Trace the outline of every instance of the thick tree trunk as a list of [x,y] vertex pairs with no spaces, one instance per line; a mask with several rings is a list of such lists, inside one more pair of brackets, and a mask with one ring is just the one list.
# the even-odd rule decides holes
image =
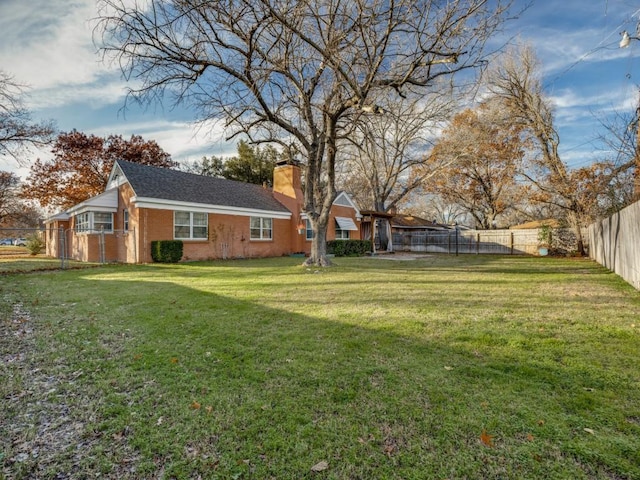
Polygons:
[[573,231],[576,237],[576,251],[582,256],[586,255],[584,244],[584,240],[582,234],[581,223],[578,214],[574,211],[570,211],[568,215],[569,224]]
[[310,221],[314,234],[312,242],[310,257],[305,261],[304,265],[314,265],[323,267],[332,265],[327,256],[327,249],[326,234],[332,206],[336,196],[335,181],[336,141],[336,118],[329,115],[324,115],[324,135],[318,134],[323,143],[313,143],[308,153],[307,167],[305,173],[305,212]]
[[312,241],[310,256],[305,261],[302,265],[309,266],[318,266],[325,267],[333,265],[327,256],[327,246],[326,235],[327,227],[326,223],[321,226],[319,221],[314,229],[314,237]]

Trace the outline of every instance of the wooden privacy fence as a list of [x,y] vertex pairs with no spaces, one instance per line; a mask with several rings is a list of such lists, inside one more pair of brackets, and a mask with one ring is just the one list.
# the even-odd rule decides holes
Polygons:
[[526,230],[460,230],[393,233],[393,246],[395,251],[409,251],[414,252],[459,254],[497,254],[520,255],[525,254],[538,255],[538,229],[530,229]]
[[589,226],[588,231],[588,237],[590,246],[589,253],[591,258],[607,268],[613,271],[640,291],[640,202],[636,202],[610,217]]

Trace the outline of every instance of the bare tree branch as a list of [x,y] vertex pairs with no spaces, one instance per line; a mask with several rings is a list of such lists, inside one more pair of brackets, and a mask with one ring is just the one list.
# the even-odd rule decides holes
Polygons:
[[129,100],[142,102],[165,101],[193,106],[200,120],[224,118],[232,135],[242,132],[257,140],[295,144],[305,163],[305,210],[315,232],[310,261],[325,264],[325,235],[331,206],[336,194],[335,177],[338,142],[351,127],[346,120],[379,97],[405,95],[406,90],[426,93],[436,78],[447,77],[482,64],[485,42],[504,20],[510,0],[417,0],[159,0],[133,3],[123,0],[100,0],[101,12],[95,36],[105,57],[118,63],[125,77],[131,81]]
[[26,165],[20,155],[24,149],[30,146],[43,146],[52,143],[55,131],[54,123],[50,122],[33,123],[31,114],[24,105],[23,98],[25,94],[25,87],[19,84],[7,73],[0,71],[0,155],[8,155],[17,160],[20,165]]
[[581,200],[573,177],[559,155],[560,138],[554,125],[553,109],[549,100],[544,93],[540,73],[540,65],[531,47],[520,47],[509,51],[490,67],[487,78],[489,89],[494,95],[503,100],[512,113],[512,121],[526,128],[534,142],[539,153],[533,163],[538,170],[537,175],[527,174],[539,191],[538,200],[561,206],[566,210],[568,220],[577,238],[577,251],[584,253],[581,229],[586,222],[585,207]]

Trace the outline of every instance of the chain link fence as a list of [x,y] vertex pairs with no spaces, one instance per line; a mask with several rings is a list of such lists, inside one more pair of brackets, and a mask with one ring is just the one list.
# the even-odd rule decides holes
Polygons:
[[[466,254],[538,255],[539,241],[538,237],[539,229],[524,229],[522,230],[462,230],[405,232],[393,234],[393,247],[395,251],[421,252],[429,253]],[[575,241],[575,236],[570,229],[556,229],[552,230],[553,240],[552,250],[556,253],[568,253],[573,249],[570,242]]]

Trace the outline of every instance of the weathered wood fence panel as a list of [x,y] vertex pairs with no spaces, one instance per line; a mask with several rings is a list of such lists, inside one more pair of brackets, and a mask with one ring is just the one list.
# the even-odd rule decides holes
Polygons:
[[635,288],[640,290],[640,202],[636,202],[610,217],[589,226],[588,231],[590,257],[602,265],[618,274]]

